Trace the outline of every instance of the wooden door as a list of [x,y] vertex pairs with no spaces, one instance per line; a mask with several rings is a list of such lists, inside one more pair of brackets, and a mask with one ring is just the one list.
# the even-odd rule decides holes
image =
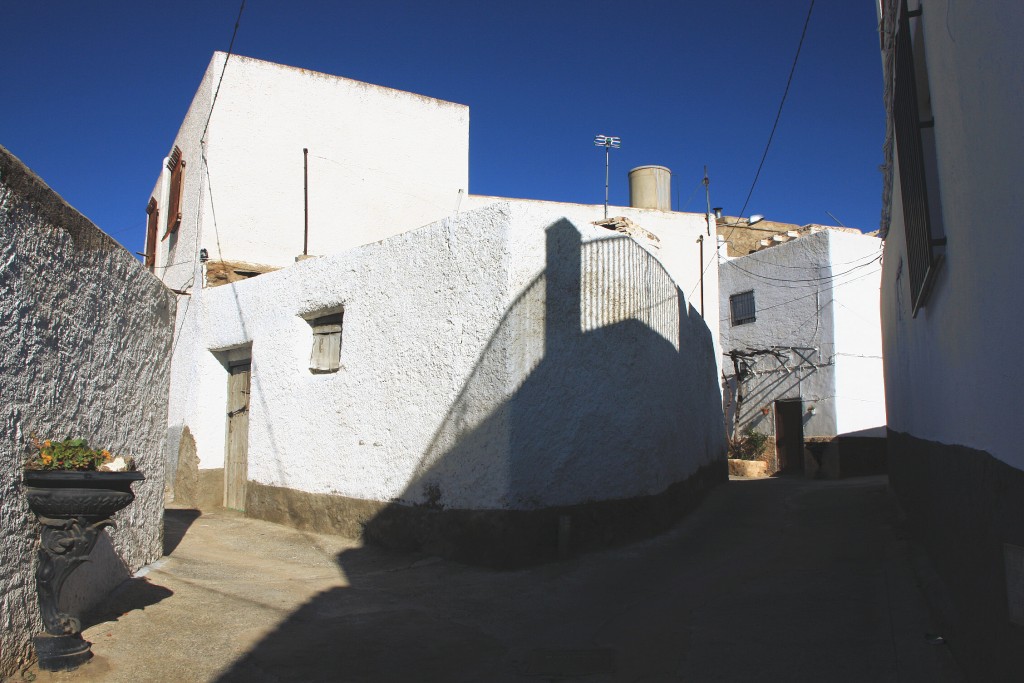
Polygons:
[[783,472],[803,472],[803,456],[804,444],[802,424],[802,400],[779,400],[774,403],[775,413],[776,451],[779,461],[779,469]]
[[227,416],[227,429],[224,472],[225,480],[224,506],[231,509],[245,510],[247,471],[248,424],[251,368],[250,360],[231,366],[228,381]]

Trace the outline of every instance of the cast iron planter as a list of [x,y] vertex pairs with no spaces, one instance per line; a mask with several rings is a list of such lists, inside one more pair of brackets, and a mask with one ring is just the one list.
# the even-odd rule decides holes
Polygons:
[[131,489],[132,482],[145,480],[141,472],[120,472],[25,470],[23,480],[29,507],[36,515],[42,527],[36,574],[38,600],[45,631],[34,638],[40,669],[53,671],[74,669],[91,657],[90,643],[82,638],[80,621],[76,616],[58,611],[61,590],[66,579],[79,565],[87,560],[103,528],[114,525],[113,514],[131,503],[135,496]]

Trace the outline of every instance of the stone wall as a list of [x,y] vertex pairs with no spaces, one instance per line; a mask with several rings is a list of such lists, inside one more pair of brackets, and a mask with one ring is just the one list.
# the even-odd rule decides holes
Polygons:
[[81,436],[116,453],[133,456],[148,479],[135,485],[137,502],[117,515],[118,527],[94,549],[92,561],[69,580],[66,596],[72,607],[86,608],[133,571],[161,556],[164,469],[162,465],[175,300],[173,295],[122,247],[78,213],[5,149],[0,146],[0,395],[4,396],[0,411],[0,678],[12,674],[31,657],[30,639],[41,627],[36,600],[34,571],[38,529],[21,492],[21,467],[30,454],[26,444],[30,433],[53,438]]

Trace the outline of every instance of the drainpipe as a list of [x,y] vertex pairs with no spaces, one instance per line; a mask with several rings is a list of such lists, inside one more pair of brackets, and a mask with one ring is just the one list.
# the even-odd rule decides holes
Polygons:
[[308,148],[303,148],[304,164],[304,237],[303,256],[308,255]]
[[703,251],[704,235],[699,235],[698,239],[696,240],[699,245],[699,269],[700,277],[699,275],[700,289],[700,312],[702,319],[704,316],[704,290],[703,275],[704,271],[703,256]]

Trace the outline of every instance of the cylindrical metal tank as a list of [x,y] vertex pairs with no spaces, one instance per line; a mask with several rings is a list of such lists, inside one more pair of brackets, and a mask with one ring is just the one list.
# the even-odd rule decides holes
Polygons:
[[653,165],[647,165],[633,168],[629,173],[630,206],[636,208],[644,208],[665,211],[671,211],[671,171],[668,167]]

